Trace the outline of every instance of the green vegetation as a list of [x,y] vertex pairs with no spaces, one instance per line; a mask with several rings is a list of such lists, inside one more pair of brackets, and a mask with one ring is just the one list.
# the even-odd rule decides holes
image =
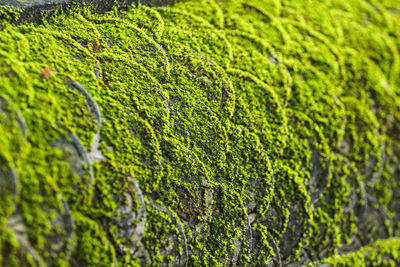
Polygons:
[[106,14],[92,14],[89,10],[72,8],[37,24],[11,25],[8,21],[18,18],[18,10],[1,9],[0,39],[0,266],[98,266],[175,265],[202,266],[237,265],[262,266],[330,264],[334,266],[396,266],[400,261],[400,2],[396,0],[325,0],[291,1],[267,0],[188,0],[169,7],[151,8],[144,6],[117,8]]

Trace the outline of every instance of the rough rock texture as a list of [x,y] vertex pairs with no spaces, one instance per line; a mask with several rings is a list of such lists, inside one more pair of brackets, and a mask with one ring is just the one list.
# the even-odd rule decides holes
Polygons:
[[[95,6],[97,11],[108,9],[110,5],[116,2],[113,0],[0,0],[0,5],[4,5],[13,6],[19,8],[35,8],[42,7],[48,5],[58,5],[62,4],[67,3],[67,4],[76,2],[77,3],[84,3]],[[151,6],[160,6],[173,3],[176,0],[117,0],[118,4],[123,5],[129,5],[133,3],[146,5]]]
[[23,9],[23,11],[20,15],[20,18],[18,22],[37,21],[44,16],[50,16],[54,11],[64,9],[64,10],[72,5],[87,6],[94,12],[102,13],[108,11],[117,3],[121,7],[125,7],[129,6],[133,4],[141,4],[151,6],[162,6],[172,4],[176,0],[0,0],[0,5]]
[[100,15],[87,9],[72,7],[38,24],[10,25],[10,20],[18,20],[18,10],[1,10],[0,29],[0,266],[7,266],[297,266],[398,266],[400,262],[400,28],[400,3],[396,1],[332,0],[328,1],[230,0],[192,0],[165,7],[131,6]]

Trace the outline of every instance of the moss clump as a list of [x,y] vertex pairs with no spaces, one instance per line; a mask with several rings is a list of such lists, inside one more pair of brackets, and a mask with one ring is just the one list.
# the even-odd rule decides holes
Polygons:
[[398,256],[400,245],[398,238],[390,238],[385,240],[379,240],[375,242],[370,245],[362,247],[360,250],[352,252],[342,256],[337,255],[326,258],[319,262],[319,264],[325,263],[331,266],[348,266],[352,265],[361,266],[398,266]]
[[111,11],[105,14],[93,14],[87,9],[70,9],[38,24],[10,25],[3,11],[0,38],[0,263],[5,266],[30,265],[79,266],[258,265],[350,265],[394,266],[399,263],[400,205],[400,88],[399,71],[400,28],[398,24],[400,4],[396,1],[360,1],[198,0],[188,0],[169,7],[153,8],[139,5]]

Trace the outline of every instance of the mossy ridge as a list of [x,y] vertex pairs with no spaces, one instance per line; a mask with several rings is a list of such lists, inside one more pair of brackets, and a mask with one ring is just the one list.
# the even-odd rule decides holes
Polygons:
[[[1,244],[11,244],[12,252],[28,255],[20,262],[56,262],[54,254],[45,255],[52,233],[50,216],[36,206],[37,199],[30,200],[42,187],[46,193],[57,192],[52,209],[63,215],[63,194],[68,201],[76,230],[76,238],[69,239],[74,250],[70,264],[134,265],[140,262],[138,254],[127,252],[119,246],[127,242],[111,224],[120,204],[114,197],[126,192],[128,176],[138,181],[148,203],[155,201],[167,207],[165,219],[187,226],[184,232],[178,229],[164,229],[164,235],[175,234],[187,237],[190,264],[245,264],[256,258],[261,265],[271,263],[271,257],[289,264],[295,255],[302,255],[300,262],[304,263],[338,252],[346,252],[368,244],[376,237],[396,234],[400,226],[393,223],[396,217],[396,194],[398,170],[394,169],[398,161],[396,129],[398,122],[398,56],[399,32],[393,17],[385,8],[395,8],[398,3],[369,4],[353,1],[361,10],[333,1],[317,3],[319,11],[331,10],[342,19],[321,16],[310,19],[308,15],[316,6],[299,2],[281,3],[275,0],[271,6],[265,1],[187,1],[169,9],[132,8],[119,13],[115,10],[105,15],[93,15],[87,11],[58,14],[44,26],[2,26],[15,46],[1,48],[9,53],[5,58],[4,93],[26,119],[28,129],[27,140],[32,147],[23,164],[30,167],[26,170],[15,167],[25,188],[20,193],[17,207],[29,229],[32,252],[7,227]],[[74,185],[85,178],[75,172],[58,148],[45,149],[61,136],[70,141],[69,134],[78,136],[89,154],[93,137],[100,129],[103,160],[93,164],[95,176],[93,200],[75,198]],[[165,257],[154,233],[161,230],[159,221],[149,206],[146,228],[143,241],[151,264],[174,262],[184,252],[182,246],[174,247],[170,257]],[[361,244],[345,247],[364,226],[355,221],[366,213],[350,217],[360,208],[383,215],[386,230],[378,227],[377,235],[363,237]],[[268,79],[259,69],[264,65],[250,69],[238,59],[235,64],[230,51],[251,51],[248,44],[258,49],[260,61],[271,55],[268,65],[278,63],[278,71]],[[265,98],[255,97],[252,105],[245,92],[244,79],[259,88],[258,92],[271,94],[271,116],[254,115],[264,104]],[[87,99],[67,85],[71,80],[79,82],[99,105],[104,121],[99,126]],[[382,35],[370,35],[379,46],[366,39],[368,34],[354,35],[355,40],[343,38],[363,25],[366,13],[370,17],[365,31],[384,29]],[[55,264],[64,266],[71,256],[68,248]],[[248,123],[238,127],[240,108],[247,114]],[[26,180],[28,175],[45,177],[37,186]],[[254,230],[255,243],[252,251],[247,236],[250,228]],[[52,68],[50,76],[40,79],[39,73],[45,68]],[[246,31],[244,35],[235,35],[237,42],[226,41],[237,30]],[[43,140],[31,127],[48,133]],[[30,220],[33,213],[42,219],[36,223]],[[47,234],[34,233],[39,224]],[[256,200],[256,215],[251,213],[253,200]],[[321,228],[326,232],[325,238],[317,238]],[[224,40],[218,48],[210,40]],[[40,109],[44,102],[50,107],[45,113]],[[191,35],[199,39],[200,45],[190,40]],[[313,191],[313,182],[319,183],[319,190]],[[40,161],[50,158],[54,161],[46,164]],[[242,58],[247,59],[253,55],[243,53]],[[245,72],[256,74],[263,82]],[[81,34],[89,28],[91,35]],[[227,199],[234,205],[226,205]]]
[[19,179],[16,172],[16,169],[20,168],[21,160],[25,157],[26,152],[23,128],[25,126],[18,123],[18,116],[15,109],[14,109],[9,101],[4,97],[0,95],[0,99],[1,129],[4,134],[0,142],[1,148],[0,161],[1,159],[0,179],[1,187],[2,201],[0,213],[2,218],[0,225],[4,226],[9,216],[15,211],[17,200],[19,189],[20,191]]
[[342,256],[336,255],[325,259],[316,264],[311,264],[308,266],[318,266],[318,264],[326,263],[330,266],[355,266],[353,265],[362,266],[396,266],[398,262],[398,257],[400,246],[400,240],[397,238],[391,238],[384,240],[378,240],[372,244],[361,248],[360,250],[353,252],[347,254]]
[[151,36],[157,41],[159,41],[163,33],[164,29],[164,21],[160,13],[158,13],[156,9],[143,5],[138,5],[135,12],[129,12],[129,9],[122,13],[123,17],[133,23],[139,28],[145,31],[147,35]]
[[[284,108],[290,98],[291,93],[292,79],[286,65],[284,64],[279,56],[268,42],[257,37],[255,35],[249,34],[235,30],[224,30],[225,34],[230,43],[234,44],[232,47],[234,56],[231,61],[229,67],[231,69],[235,69],[247,72],[268,85],[280,99],[281,104]],[[285,88],[287,90],[275,89],[281,87]]]
[[228,66],[232,56],[230,44],[222,34],[204,19],[198,16],[180,9],[158,8],[157,10],[161,15],[166,26],[163,35],[163,39],[171,39],[183,43],[188,46],[207,57],[224,68]]
[[233,123],[244,126],[257,135],[267,154],[272,158],[279,157],[286,145],[287,133],[287,119],[285,110],[278,96],[271,87],[263,83],[250,74],[240,70],[229,69],[228,72],[236,90],[236,104]]

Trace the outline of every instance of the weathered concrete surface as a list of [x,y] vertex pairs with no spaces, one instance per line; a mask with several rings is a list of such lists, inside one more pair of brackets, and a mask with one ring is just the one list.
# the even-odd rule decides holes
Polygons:
[[[9,6],[18,8],[22,8],[24,10],[18,22],[37,21],[44,15],[49,15],[56,10],[63,9],[67,8],[70,5],[79,4],[90,7],[96,12],[100,13],[105,12],[111,9],[115,2],[114,0],[0,0],[0,5]],[[134,4],[141,4],[151,6],[159,6],[171,4],[175,2],[175,0],[118,0],[118,4],[121,6],[126,6]]]

